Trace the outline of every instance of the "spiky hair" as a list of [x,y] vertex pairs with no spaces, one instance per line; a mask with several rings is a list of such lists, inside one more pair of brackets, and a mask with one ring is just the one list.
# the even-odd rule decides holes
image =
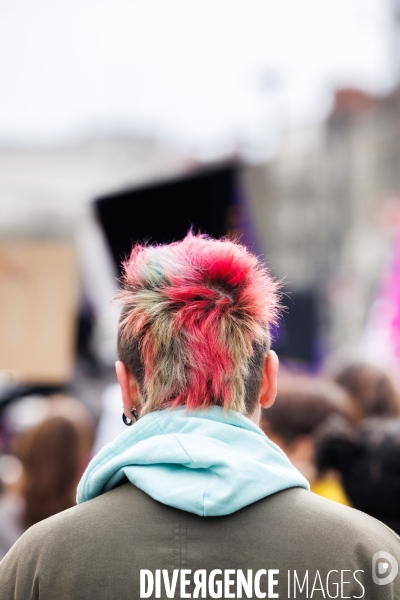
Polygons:
[[135,246],[128,260],[123,265],[123,289],[117,294],[117,301],[123,305],[119,327],[118,344],[118,355],[139,381],[142,395],[142,414],[170,406],[185,405],[190,409],[204,408],[216,404],[244,413],[250,412],[246,392],[246,381],[255,386],[250,380],[257,362],[263,362],[270,345],[270,325],[276,323],[279,306],[278,292],[279,284],[271,278],[265,265],[242,245],[229,239],[216,240],[204,235],[195,235],[190,232],[182,241],[166,245]]

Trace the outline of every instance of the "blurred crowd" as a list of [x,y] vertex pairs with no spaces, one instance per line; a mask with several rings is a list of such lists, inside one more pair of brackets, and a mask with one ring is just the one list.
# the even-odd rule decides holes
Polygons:
[[[394,380],[381,369],[366,363],[347,364],[331,376],[304,374],[282,366],[276,402],[270,409],[262,409],[261,426],[266,435],[283,449],[293,463],[310,482],[312,491],[331,500],[354,507],[382,521],[400,534],[400,397]],[[25,529],[46,518],[74,506],[77,483],[91,457],[123,429],[118,385],[110,385],[102,395],[102,415],[97,423],[85,405],[75,398],[61,395],[45,398],[24,398],[7,407],[1,415],[1,432],[2,454],[0,458],[0,557],[4,556]]]
[[400,397],[394,380],[381,369],[365,362],[346,365],[331,377],[282,374],[276,402],[269,410],[263,409],[261,426],[266,434],[284,450],[292,462],[309,480],[313,492],[365,512],[400,533]]

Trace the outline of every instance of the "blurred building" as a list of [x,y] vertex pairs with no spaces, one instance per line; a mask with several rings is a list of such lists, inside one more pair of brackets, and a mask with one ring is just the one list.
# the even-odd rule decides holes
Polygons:
[[400,191],[400,88],[385,98],[377,98],[355,89],[340,89],[336,93],[333,107],[328,119],[324,123],[285,132],[277,157],[266,165],[248,167],[245,175],[260,240],[269,263],[275,270],[275,274],[286,281],[285,292],[311,294],[316,300],[320,333],[319,348],[325,351],[345,346],[352,347],[358,344],[368,311],[390,254],[393,215],[399,205]]
[[20,235],[47,237],[54,235],[75,235],[77,228],[91,211],[91,202],[96,196],[174,173],[179,173],[189,165],[187,157],[171,148],[167,148],[153,139],[140,136],[105,136],[85,139],[66,145],[35,147],[1,147],[0,155],[0,236],[14,237]]

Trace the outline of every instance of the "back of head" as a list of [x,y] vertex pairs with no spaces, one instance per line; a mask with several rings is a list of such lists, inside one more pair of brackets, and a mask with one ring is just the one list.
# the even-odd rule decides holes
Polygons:
[[318,443],[317,456],[318,467],[321,471],[333,469],[341,474],[344,486],[347,494],[354,507],[386,522],[393,520],[400,521],[400,419],[392,419],[372,418],[366,420],[359,429],[346,427],[338,428],[326,434]]
[[278,303],[277,292],[278,284],[271,279],[265,266],[243,246],[227,239],[219,240],[189,233],[184,240],[167,245],[136,246],[124,266],[123,289],[117,297],[123,307],[118,336],[118,355],[139,382],[142,398],[142,414],[171,406],[184,405],[192,409],[218,405],[245,413],[252,413],[261,384],[263,362],[270,345],[269,326],[276,321]]
[[265,430],[281,438],[286,445],[293,443],[298,437],[314,435],[319,427],[332,415],[336,414],[353,422],[358,420],[359,412],[351,397],[339,386],[330,380],[309,376],[297,375],[288,377],[278,385],[278,392],[275,404],[271,408],[262,410],[262,425]]
[[77,431],[69,419],[61,417],[50,417],[20,436],[15,445],[15,453],[20,459],[23,466],[22,495],[27,503],[24,515],[24,525],[28,527],[75,504],[75,489],[79,473],[80,462],[79,455],[79,439]]
[[386,373],[376,366],[365,363],[353,363],[343,368],[335,377],[336,382],[347,390],[355,398],[366,417],[379,416],[400,416],[400,397],[391,379]]

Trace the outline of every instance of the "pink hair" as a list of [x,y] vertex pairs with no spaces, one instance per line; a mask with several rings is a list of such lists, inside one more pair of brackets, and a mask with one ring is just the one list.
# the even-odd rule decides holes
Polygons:
[[123,289],[116,298],[124,305],[119,332],[120,345],[137,343],[141,360],[144,366],[143,399],[142,414],[151,410],[184,404],[189,408],[195,409],[215,404],[245,412],[245,380],[248,375],[256,344],[268,350],[270,341],[269,326],[276,323],[279,309],[278,294],[279,284],[271,278],[265,265],[242,245],[228,239],[216,240],[207,236],[189,234],[181,241],[167,245],[135,246],[129,259],[124,264]]

